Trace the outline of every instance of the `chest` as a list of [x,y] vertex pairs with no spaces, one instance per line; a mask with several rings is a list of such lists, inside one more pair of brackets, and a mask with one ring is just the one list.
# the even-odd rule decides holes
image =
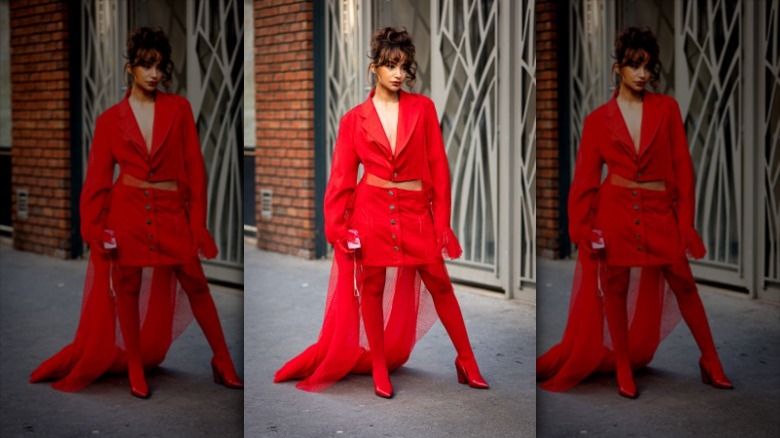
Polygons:
[[153,136],[155,109],[153,104],[148,106],[136,105],[131,104],[132,111],[139,130],[144,141],[144,143],[148,153],[151,153]]
[[628,132],[634,148],[637,154],[639,153],[641,145],[641,135],[643,110],[641,104],[637,105],[625,105],[619,104],[619,106],[623,121]]
[[393,153],[394,155],[396,151],[398,126],[399,105],[397,104],[385,106],[381,105],[376,105],[376,110],[384,132]]

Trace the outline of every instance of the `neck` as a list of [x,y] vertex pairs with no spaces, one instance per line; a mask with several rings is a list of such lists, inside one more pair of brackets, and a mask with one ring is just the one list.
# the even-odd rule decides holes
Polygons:
[[375,87],[375,93],[373,97],[374,102],[385,104],[389,104],[394,103],[399,101],[400,92],[395,92],[391,91],[386,88],[379,86]]
[[131,99],[141,103],[154,103],[156,96],[156,91],[149,92],[140,87],[133,85],[129,96]]
[[638,92],[632,89],[625,85],[621,85],[618,97],[625,102],[630,103],[642,103],[644,95],[644,90]]

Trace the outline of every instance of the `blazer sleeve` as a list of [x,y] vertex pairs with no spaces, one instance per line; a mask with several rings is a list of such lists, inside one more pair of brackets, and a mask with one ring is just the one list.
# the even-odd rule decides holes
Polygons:
[[191,231],[199,254],[208,259],[216,257],[218,250],[213,238],[206,225],[208,201],[207,194],[207,176],[205,164],[201,150],[193,113],[190,103],[182,97],[180,110],[182,111],[184,146],[184,166],[189,186],[188,213]]
[[592,227],[592,208],[597,197],[601,181],[601,174],[604,161],[597,147],[597,134],[594,130],[592,116],[588,116],[585,121],[575,164],[574,176],[568,199],[569,231],[571,240],[578,245],[591,237]]
[[357,182],[358,168],[360,161],[356,151],[353,132],[354,124],[352,113],[348,113],[341,119],[333,156],[330,177],[325,192],[324,203],[325,235],[328,242],[335,245],[339,241],[346,238],[348,230],[347,222],[352,206],[352,198]]
[[104,114],[97,119],[93,139],[89,154],[86,175],[81,194],[80,205],[81,232],[83,241],[91,245],[95,242],[102,239],[105,227],[104,223],[107,215],[110,203],[110,197],[116,160],[112,153],[110,145],[110,128]]
[[707,253],[702,240],[694,226],[695,210],[696,203],[695,198],[695,182],[694,169],[689,149],[683,121],[678,103],[673,99],[669,98],[668,106],[670,114],[672,167],[677,194],[676,209],[678,225],[681,237],[688,253],[695,258],[701,258]]
[[428,166],[431,178],[432,202],[432,211],[437,241],[445,256],[452,259],[458,258],[462,253],[462,249],[451,227],[451,206],[452,198],[449,165],[438,116],[435,106],[431,100],[427,100],[426,117],[426,136],[429,140],[427,146]]

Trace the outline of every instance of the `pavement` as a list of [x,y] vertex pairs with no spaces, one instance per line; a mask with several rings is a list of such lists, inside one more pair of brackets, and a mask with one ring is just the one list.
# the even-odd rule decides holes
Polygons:
[[[541,437],[780,437],[780,308],[775,304],[749,299],[746,295],[700,285],[700,291],[725,372],[736,388],[732,390],[719,390],[701,383],[698,365],[699,351],[686,325],[681,322],[660,346],[653,360],[648,367],[634,374],[640,393],[638,400],[631,400],[618,396],[615,376],[593,376],[566,393],[555,393],[537,389],[537,434]],[[566,323],[574,261],[553,261],[540,259],[538,264],[537,301],[537,348],[541,355],[560,340]]]
[[[0,431],[1,437],[243,437],[243,391],[228,389],[213,383],[210,366],[211,351],[199,327],[194,323],[174,342],[162,366],[148,373],[148,382],[152,391],[151,399],[143,400],[130,396],[127,375],[108,375],[78,393],[66,393],[52,389],[48,383],[28,384],[29,373],[41,362],[72,341],[78,323],[86,264],[85,260],[64,260],[14,250],[8,244],[0,244]],[[241,290],[212,285],[212,292],[239,375],[243,375],[243,294]]]
[[0,243],[0,437],[158,437],[532,437],[690,437],[780,437],[780,307],[735,293],[701,285],[701,293],[726,373],[737,389],[717,390],[701,383],[697,363],[699,352],[685,324],[680,324],[662,344],[650,366],[635,375],[641,396],[635,401],[619,397],[614,376],[594,376],[564,394],[538,390],[535,381],[535,357],[559,341],[565,326],[574,261],[538,260],[537,305],[506,299],[500,294],[456,285],[457,294],[483,375],[491,384],[490,390],[477,390],[458,384],[452,362],[455,352],[440,322],[419,342],[406,365],[391,375],[396,394],[390,401],[374,396],[371,376],[349,376],[321,393],[298,391],[292,382],[272,384],[274,370],[315,341],[321,325],[330,266],[327,260],[312,261],[256,250],[251,242],[245,245],[245,291],[213,286],[213,293],[239,373],[245,375],[246,391],[229,390],[212,383],[209,366],[210,349],[195,323],[174,343],[163,365],[149,374],[153,397],[143,401],[130,396],[126,375],[108,375],[79,393],[62,393],[45,384],[28,384],[29,371],[71,340],[77,325],[86,261],[65,261],[15,250]]
[[515,300],[507,300],[500,294],[456,285],[456,292],[482,373],[491,386],[489,390],[477,390],[458,384],[453,363],[455,351],[441,324],[437,322],[428,334],[419,341],[407,364],[390,375],[396,395],[390,400],[374,396],[372,378],[367,375],[351,375],[321,393],[308,393],[295,388],[295,382],[272,383],[274,372],[288,360],[316,341],[322,323],[330,264],[328,260],[310,261],[256,250],[251,243],[245,243],[245,361],[247,389],[244,404],[245,437],[533,437],[536,429],[535,350],[535,306]]

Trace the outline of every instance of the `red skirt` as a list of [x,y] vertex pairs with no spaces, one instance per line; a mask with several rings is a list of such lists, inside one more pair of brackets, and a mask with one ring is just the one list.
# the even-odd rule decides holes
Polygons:
[[425,192],[393,188],[386,188],[370,185],[361,181],[356,188],[353,213],[349,220],[349,227],[358,231],[361,242],[362,257],[361,261],[364,266],[408,266],[428,264],[442,260],[441,246],[437,244],[431,209],[431,204]]
[[675,212],[673,195],[670,190],[651,190],[639,188],[622,187],[606,182],[599,189],[598,212],[595,221],[595,228],[602,230],[605,246],[606,266],[631,266],[635,267],[668,265],[685,258],[685,250],[680,234]]
[[179,190],[168,190],[134,187],[124,184],[121,177],[112,189],[111,204],[105,227],[114,231],[117,243],[117,264],[121,266],[168,266],[184,264],[198,259],[197,249],[192,235],[184,199]]

